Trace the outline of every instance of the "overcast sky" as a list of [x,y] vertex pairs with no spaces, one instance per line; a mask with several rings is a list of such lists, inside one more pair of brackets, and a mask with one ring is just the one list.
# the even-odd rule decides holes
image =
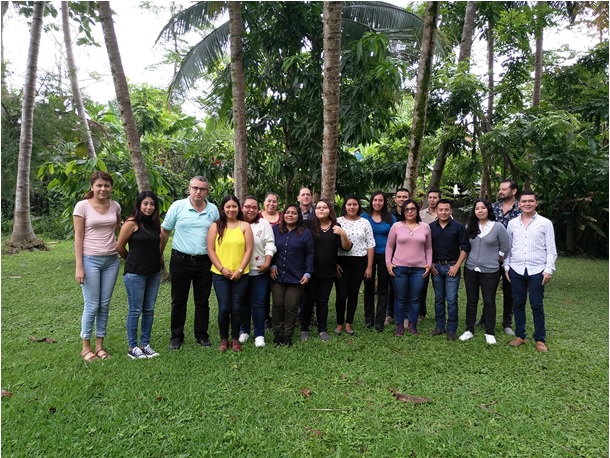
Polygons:
[[[141,83],[146,82],[153,86],[166,87],[171,79],[172,67],[168,65],[151,66],[161,61],[163,54],[163,45],[154,46],[155,39],[169,18],[169,12],[158,17],[152,12],[140,9],[137,1],[111,1],[111,6],[115,12],[115,27],[125,72],[129,81],[133,83]],[[94,34],[101,47],[81,46],[74,46],[81,85],[83,93],[102,104],[115,97],[106,50],[103,44],[101,25],[96,25]],[[11,87],[21,87],[24,79],[29,37],[29,31],[25,20],[10,9],[5,18],[3,34],[5,59],[9,62],[9,71],[8,82]],[[63,45],[63,37],[61,30],[43,33],[39,61],[39,78],[45,70],[56,73],[59,64],[65,67]],[[559,34],[545,34],[545,48],[556,48],[568,42],[574,49],[583,50],[590,46],[593,40],[576,31],[565,31]],[[485,52],[484,47],[479,46],[479,51],[475,50],[473,57],[483,72],[485,65]],[[406,1],[397,0],[390,3],[405,5]],[[73,40],[77,34],[73,23]],[[56,18],[55,23],[60,25],[60,18]],[[167,4],[157,0],[157,4]],[[184,107],[187,112],[192,111]]]

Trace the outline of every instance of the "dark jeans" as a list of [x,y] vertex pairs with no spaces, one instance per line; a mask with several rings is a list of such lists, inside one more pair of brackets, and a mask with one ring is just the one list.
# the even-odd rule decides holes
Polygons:
[[271,281],[272,303],[272,315],[273,331],[276,336],[292,337],[293,331],[296,323],[298,312],[298,307],[302,293],[303,287],[301,284],[290,284]]
[[386,315],[390,317],[394,318],[394,307],[395,297],[393,285],[393,284],[390,277],[389,276],[390,280],[388,283],[388,297]]
[[[345,323],[352,324],[354,319],[360,287],[362,283],[368,260],[366,255],[361,257],[353,256],[338,256],[338,263],[343,270],[341,277],[337,277],[336,282],[336,310],[337,324],[342,325]],[[346,303],[347,305],[347,317],[346,314]]]
[[196,339],[208,340],[209,314],[209,297],[212,285],[211,263],[207,255],[190,256],[175,250],[172,250],[170,265],[172,302],[171,307],[171,341],[184,342],[184,329],[189,291],[192,282],[195,308],[194,327],[194,334]]
[[[447,323],[447,331],[456,333],[458,325],[458,294],[460,278],[460,271],[454,276],[449,276],[450,264],[434,264],[438,274],[432,277],[433,288],[435,295],[435,315],[436,329],[445,330],[445,323]],[[447,306],[447,313],[445,313],[445,302]]]
[[[511,282],[507,279],[505,275],[505,271],[501,263],[498,275],[502,281],[503,303],[502,328],[512,327],[513,309],[513,292]],[[481,325],[485,326],[485,315],[483,310],[480,320]]]
[[430,277],[432,274],[430,273],[429,275],[424,278],[424,284],[423,284],[420,296],[419,313],[419,315],[425,317],[427,314],[427,308],[426,304],[428,288],[429,288]]
[[[385,262],[385,254],[375,254],[373,264],[372,275],[370,279],[364,281],[364,305],[365,319],[366,323],[374,323],[379,326],[383,325],[387,308],[389,276]],[[377,271],[377,307],[375,315],[375,281]]]
[[229,322],[231,325],[231,339],[238,339],[239,335],[239,328],[241,323],[240,314],[249,281],[249,275],[242,275],[239,280],[235,281],[228,279],[222,275],[217,274],[213,274],[213,284],[217,299],[219,309],[218,314],[218,322],[221,339],[228,339],[229,335]]
[[419,312],[420,298],[425,278],[430,277],[421,278],[425,272],[425,268],[413,267],[396,266],[393,271],[395,275],[392,279],[392,281],[396,297],[394,307],[396,324],[402,324],[406,314],[411,324],[416,326]]
[[543,301],[544,299],[544,287],[542,284],[543,277],[542,272],[532,275],[528,275],[527,268],[522,276],[510,268],[509,273],[513,291],[514,304],[515,332],[516,336],[525,339],[526,337],[526,316],[525,307],[528,293],[533,316],[534,326],[534,332],[533,336],[535,341],[545,342],[546,337],[545,318]]
[[312,277],[309,282],[305,287],[304,291],[303,306],[303,315],[301,321],[301,331],[305,331],[309,332],[309,326],[313,313],[314,305],[317,309],[317,323],[318,333],[327,331],[328,306],[329,298],[335,279],[334,277],[324,278]]
[[251,276],[249,282],[241,314],[241,323],[240,330],[245,333],[250,334],[250,322],[252,321],[255,337],[264,336],[266,313],[266,301],[269,296],[269,272],[263,274]]
[[[495,335],[496,313],[496,294],[499,281],[499,277],[498,272],[488,273],[477,272],[464,267],[464,280],[467,298],[466,311],[466,329],[474,334],[478,303],[479,299],[479,290],[481,291],[483,299],[483,313],[485,329],[485,333],[491,335]],[[499,272],[503,272],[502,268]]]

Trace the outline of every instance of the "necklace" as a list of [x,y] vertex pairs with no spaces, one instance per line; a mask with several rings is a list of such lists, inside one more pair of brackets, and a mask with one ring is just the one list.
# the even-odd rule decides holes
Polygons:
[[409,230],[409,236],[413,236],[414,234],[414,232],[417,228],[419,224],[417,223],[412,229],[406,222],[405,225]]
[[329,224],[328,227],[324,228],[320,225],[320,229],[324,232],[326,232],[331,228],[332,224]]

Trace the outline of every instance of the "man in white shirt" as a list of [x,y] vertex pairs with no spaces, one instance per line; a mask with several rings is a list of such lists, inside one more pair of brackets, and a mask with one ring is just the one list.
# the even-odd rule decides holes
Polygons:
[[538,214],[536,210],[538,203],[536,196],[530,189],[522,192],[519,202],[519,206],[522,212],[520,216],[513,219],[509,222],[507,228],[510,244],[510,252],[504,261],[504,268],[513,290],[514,317],[516,327],[515,332],[516,336],[509,344],[515,347],[526,343],[526,317],[525,308],[528,292],[532,310],[534,325],[534,332],[533,336],[538,351],[546,352],[548,349],[545,343],[546,337],[545,318],[543,302],[544,296],[544,286],[552,280],[557,255],[553,225],[550,220]]

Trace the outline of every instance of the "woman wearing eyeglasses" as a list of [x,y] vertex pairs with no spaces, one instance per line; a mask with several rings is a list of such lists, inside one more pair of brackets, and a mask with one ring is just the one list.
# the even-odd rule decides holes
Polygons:
[[413,199],[407,199],[402,206],[402,213],[405,217],[404,221],[393,225],[388,235],[388,240],[386,248],[386,264],[395,292],[395,302],[394,306],[396,325],[395,336],[403,336],[405,331],[403,322],[406,308],[408,314],[408,332],[415,336],[419,335],[416,327],[419,311],[419,299],[424,282],[424,278],[428,276],[432,266],[432,249],[431,232],[428,224],[422,222],[419,213],[419,207]]

